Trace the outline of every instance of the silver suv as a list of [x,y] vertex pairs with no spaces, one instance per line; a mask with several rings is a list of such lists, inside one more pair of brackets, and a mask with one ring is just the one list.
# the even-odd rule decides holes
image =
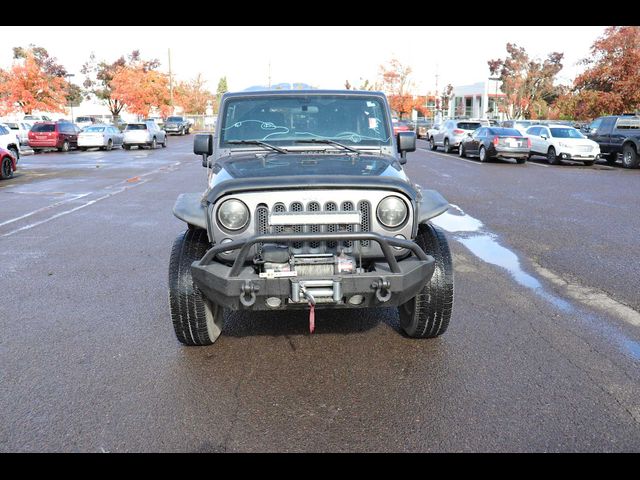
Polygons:
[[449,153],[455,148],[457,149],[467,133],[471,133],[482,126],[490,126],[488,120],[448,120],[430,131],[429,141],[431,150],[437,150],[438,147],[443,147],[446,154]]
[[178,340],[187,345],[208,345],[215,341],[223,329],[224,309],[248,311],[271,310],[276,314],[286,310],[308,310],[310,332],[315,328],[315,310],[375,307],[397,307],[400,327],[409,337],[426,338],[439,336],[447,329],[453,305],[453,262],[444,232],[429,221],[447,210],[449,204],[438,192],[421,188],[409,180],[403,167],[417,143],[414,131],[393,134],[390,107],[382,92],[295,90],[227,93],[221,99],[218,127],[213,134],[196,134],[193,152],[202,156],[208,175],[208,190],[179,195],[173,213],[189,226],[174,242],[169,264],[169,300],[173,326]]
[[148,148],[155,149],[158,144],[162,144],[163,148],[167,146],[167,136],[165,131],[159,128],[155,121],[150,121],[128,123],[124,131],[123,149],[129,150],[132,146],[136,146],[139,148]]

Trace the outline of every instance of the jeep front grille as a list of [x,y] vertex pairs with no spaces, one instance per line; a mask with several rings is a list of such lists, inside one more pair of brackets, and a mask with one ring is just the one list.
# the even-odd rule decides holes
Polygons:
[[[356,231],[369,232],[371,227],[371,207],[369,202],[364,199],[356,203],[361,214],[361,222],[359,226],[353,225],[340,226],[339,224],[319,225],[314,224],[285,226],[279,225],[269,228],[268,221],[269,211],[267,206],[263,204],[258,205],[255,212],[256,220],[256,234],[292,232],[290,233],[335,233],[339,231],[352,232]],[[323,207],[318,201],[311,201],[305,205],[299,201],[293,201],[288,207],[283,203],[279,202],[273,205],[271,213],[327,213],[340,211],[347,212],[356,212],[354,202],[348,201],[337,203],[332,201],[326,202]],[[334,241],[313,241],[309,242],[293,242],[292,247],[295,253],[338,253],[343,250],[348,253],[353,252],[355,242],[351,241],[338,242]],[[370,241],[363,241],[361,246],[367,249],[370,245]],[[262,245],[258,245],[260,250]]]

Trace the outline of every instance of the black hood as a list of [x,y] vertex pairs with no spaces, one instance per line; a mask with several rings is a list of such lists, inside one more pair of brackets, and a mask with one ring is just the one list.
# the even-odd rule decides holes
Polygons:
[[322,176],[343,175],[352,177],[401,176],[401,167],[396,158],[388,156],[362,154],[358,155],[334,154],[300,154],[296,153],[256,155],[255,153],[234,155],[219,159],[213,170],[217,173],[224,169],[229,176],[237,179],[263,177],[299,176]]

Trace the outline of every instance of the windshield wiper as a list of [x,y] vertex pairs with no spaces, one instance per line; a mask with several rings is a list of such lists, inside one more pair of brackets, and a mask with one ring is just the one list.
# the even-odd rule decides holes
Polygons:
[[359,154],[362,152],[354,148],[348,146],[336,141],[328,139],[317,139],[313,138],[311,139],[304,139],[296,140],[296,143],[317,143],[335,145],[352,152]]
[[278,152],[285,154],[290,153],[286,150],[275,146],[262,141],[256,140],[231,140],[226,142],[229,144],[241,144],[258,145],[266,147]]

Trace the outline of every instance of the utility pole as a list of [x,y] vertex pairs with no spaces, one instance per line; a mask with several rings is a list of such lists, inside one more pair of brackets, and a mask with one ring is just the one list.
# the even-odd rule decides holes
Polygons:
[[171,114],[173,114],[174,113],[173,108],[174,105],[173,100],[173,84],[172,77],[171,62],[171,58],[170,47],[168,50],[168,64],[169,72],[170,92],[170,96]]

